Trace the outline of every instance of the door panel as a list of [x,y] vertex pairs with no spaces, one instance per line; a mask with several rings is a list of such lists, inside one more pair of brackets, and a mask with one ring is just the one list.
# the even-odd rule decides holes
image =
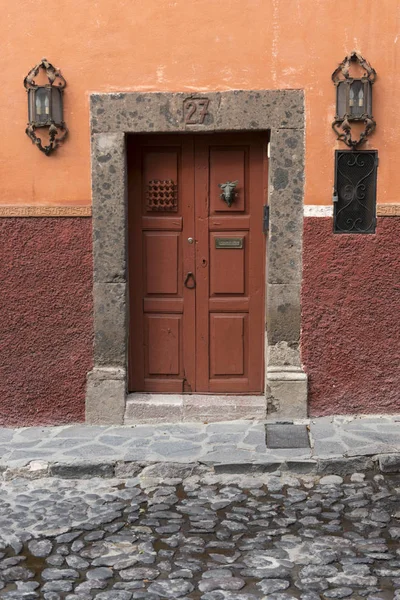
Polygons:
[[[260,393],[263,389],[263,365],[265,324],[263,298],[265,241],[261,225],[263,205],[265,203],[263,162],[265,158],[265,138],[260,135],[203,136],[196,140],[195,153],[196,188],[195,192],[197,253],[196,262],[197,289],[196,332],[196,355],[197,361],[196,390],[203,392],[230,393]],[[237,180],[236,194],[230,207],[222,198],[219,184]]]
[[[220,294],[235,294],[237,295],[245,293],[245,268],[246,234],[235,232],[225,233],[221,234],[212,232],[210,236],[210,298]],[[241,240],[243,248],[217,248],[217,241],[222,240],[226,240],[230,241],[232,237],[236,240]]]
[[179,234],[172,232],[146,232],[144,236],[145,250],[145,266],[144,273],[146,284],[146,292],[148,295],[153,294],[177,294],[178,290],[178,285],[179,265],[178,258],[179,254],[178,250]]
[[130,319],[129,352],[129,389],[138,391],[181,392],[194,390],[195,380],[195,348],[194,343],[195,295],[183,286],[184,272],[194,271],[194,248],[182,241],[193,235],[194,221],[193,139],[183,136],[163,136],[139,137],[128,138],[129,180],[128,218],[129,222],[129,282],[131,314]]
[[[129,362],[129,389],[133,391],[221,393],[259,393],[263,392],[264,310],[264,270],[265,240],[262,231],[262,207],[265,202],[266,181],[265,162],[266,137],[260,134],[228,134],[201,136],[139,136],[128,138],[129,217],[129,281],[130,303]],[[228,181],[238,181],[231,207],[222,199],[219,185]],[[190,290],[184,283],[189,273],[194,274],[189,279]]]
[[245,350],[244,346],[245,338],[245,320],[246,316],[242,314],[235,315],[215,314],[210,313],[210,334],[211,342],[210,365],[210,373],[211,377],[217,376],[244,375],[245,367]]
[[230,213],[243,212],[245,208],[245,180],[246,158],[246,148],[240,149],[229,146],[220,148],[215,146],[209,148],[210,156],[209,160],[210,170],[210,185],[209,189],[210,197],[210,215],[215,213],[226,212],[227,206],[220,196],[221,190],[217,184],[239,180],[236,189],[237,196],[229,210]]
[[157,375],[161,375],[165,376],[174,375],[178,376],[182,374],[182,347],[181,324],[182,319],[181,315],[167,316],[148,314],[146,317],[146,332],[145,349],[146,363],[147,367],[146,372],[146,376]]

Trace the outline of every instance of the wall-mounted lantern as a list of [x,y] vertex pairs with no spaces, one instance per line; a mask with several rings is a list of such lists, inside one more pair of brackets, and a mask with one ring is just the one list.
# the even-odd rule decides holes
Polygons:
[[[63,92],[66,85],[66,81],[55,67],[43,57],[42,61],[32,68],[24,80],[24,85],[27,91],[28,97],[28,124],[26,129],[26,133],[37,147],[48,156],[55,150],[66,137],[68,130],[63,120]],[[36,129],[45,128],[48,130],[48,144],[42,144],[42,139],[36,135]],[[42,84],[37,84],[34,78],[37,77],[41,69],[43,70],[48,79],[48,83]]]
[[[332,75],[332,79],[336,88],[336,115],[334,120],[332,126],[339,139],[351,148],[355,148],[364,142],[367,136],[373,132],[376,126],[375,122],[372,115],[372,85],[376,78],[376,72],[367,61],[358,53],[354,51],[346,57]],[[365,126],[358,139],[353,140],[351,136],[351,122],[364,122]],[[356,72],[357,64],[364,72],[361,76]]]

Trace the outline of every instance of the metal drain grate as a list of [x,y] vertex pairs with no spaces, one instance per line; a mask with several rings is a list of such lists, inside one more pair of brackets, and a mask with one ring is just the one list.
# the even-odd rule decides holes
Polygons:
[[310,446],[307,425],[281,424],[277,424],[266,424],[266,444],[267,448],[276,449],[299,448],[309,448]]

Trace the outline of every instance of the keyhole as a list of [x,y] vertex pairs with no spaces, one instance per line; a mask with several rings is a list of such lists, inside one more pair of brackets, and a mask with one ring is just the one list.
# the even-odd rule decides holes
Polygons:
[[207,261],[204,257],[201,262],[202,266],[202,267],[206,267],[207,265]]

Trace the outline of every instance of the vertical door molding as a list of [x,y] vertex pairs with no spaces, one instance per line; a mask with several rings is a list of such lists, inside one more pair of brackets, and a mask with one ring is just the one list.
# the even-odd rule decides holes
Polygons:
[[131,133],[160,133],[258,131],[270,131],[269,203],[270,207],[270,225],[267,256],[267,302],[266,313],[267,329],[266,400],[270,417],[303,417],[307,410],[307,379],[300,362],[299,341],[301,307],[300,302],[304,180],[304,96],[302,90],[233,90],[224,92],[190,94],[184,93],[117,93],[91,94],[92,171],[95,329],[94,368],[88,375],[86,419],[90,423],[122,423],[127,385],[127,336],[128,332],[126,211],[127,193],[125,135]]

